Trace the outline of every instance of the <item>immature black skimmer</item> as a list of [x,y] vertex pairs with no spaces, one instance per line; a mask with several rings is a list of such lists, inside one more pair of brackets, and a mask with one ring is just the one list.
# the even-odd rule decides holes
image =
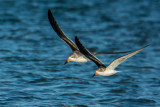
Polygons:
[[[73,52],[73,54],[69,56],[69,57],[65,63],[65,64],[71,61],[74,62],[81,62],[81,63],[89,61],[91,61],[81,53],[78,48],[73,41],[66,36],[56,21],[52,14],[51,10],[49,8],[48,13],[48,17],[51,25],[54,30],[61,39],[70,47]],[[125,52],[93,52],[92,54],[96,55],[101,54],[114,54],[127,53],[131,51],[127,51]]]
[[99,59],[88,51],[82,44],[79,40],[78,37],[75,37],[75,42],[79,49],[82,54],[83,52],[83,56],[84,55],[89,59],[93,61],[98,67],[98,68],[93,76],[93,77],[97,75],[106,76],[108,76],[116,74],[116,73],[120,71],[113,70],[116,68],[116,67],[128,58],[143,50],[145,48],[149,46],[149,45],[146,46],[142,48],[128,54],[120,57],[116,59],[112,62],[111,62],[109,66],[106,67]]

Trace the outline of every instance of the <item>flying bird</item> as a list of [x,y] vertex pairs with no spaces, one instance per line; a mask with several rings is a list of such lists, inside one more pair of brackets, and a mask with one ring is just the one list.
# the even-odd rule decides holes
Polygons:
[[[78,48],[73,41],[66,36],[56,21],[52,14],[51,10],[49,8],[48,13],[48,15],[49,21],[52,27],[59,37],[70,47],[73,53],[73,54],[70,55],[66,61],[65,64],[71,61],[74,62],[78,62],[82,63],[84,62],[91,61],[81,53]],[[92,54],[96,55],[101,54],[116,54],[127,53],[131,51],[127,51],[125,52],[93,52]]]
[[136,54],[141,51],[145,48],[149,46],[149,45],[146,46],[142,48],[128,54],[120,57],[116,59],[109,64],[110,65],[106,67],[103,62],[102,62],[95,56],[88,51],[82,44],[79,40],[78,37],[75,37],[75,42],[79,49],[82,54],[83,52],[83,56],[84,55],[89,59],[95,63],[98,67],[98,68],[94,74],[93,77],[97,75],[106,76],[108,76],[116,74],[116,73],[120,71],[113,70],[117,67],[117,66],[123,62],[128,58]]

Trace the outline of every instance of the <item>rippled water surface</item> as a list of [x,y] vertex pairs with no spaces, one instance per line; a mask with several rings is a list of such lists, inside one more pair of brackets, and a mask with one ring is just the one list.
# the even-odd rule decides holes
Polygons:
[[[30,107],[35,106],[52,107],[68,107],[72,106],[79,107],[105,107],[103,106],[112,107],[160,107],[160,0],[122,0],[124,1],[118,0],[94,0],[90,1],[84,0],[39,0],[41,1],[29,0],[9,1],[1,0],[0,3],[0,79],[0,106],[17,107]],[[115,69],[121,71],[115,75],[108,77],[97,76],[94,78],[91,77],[98,67],[93,62],[81,63],[76,63],[72,62],[65,65],[63,64],[72,52],[70,48],[62,41],[60,39],[53,30],[48,20],[48,9],[51,9],[57,21],[67,36],[74,41],[74,37],[77,35],[85,46],[91,51],[104,52],[136,50],[146,45],[151,44],[151,45],[136,55],[128,59],[118,67]],[[122,55],[99,55],[98,57],[107,65],[116,58],[120,57]]]

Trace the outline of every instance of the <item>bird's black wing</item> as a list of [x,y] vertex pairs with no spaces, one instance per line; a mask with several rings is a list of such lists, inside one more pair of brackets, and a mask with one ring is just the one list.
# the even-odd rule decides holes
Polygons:
[[126,51],[124,52],[92,52],[93,55],[97,55],[108,54],[119,54],[128,53],[132,51]]
[[85,48],[79,40],[78,37],[75,37],[75,42],[77,46],[78,47],[80,52],[85,55],[88,59],[92,60],[98,67],[106,67],[99,59],[88,51],[89,50]]
[[51,25],[54,30],[61,39],[71,48],[73,52],[80,49],[78,49],[78,48],[73,41],[68,38],[64,33],[56,21],[52,14],[51,10],[49,8],[48,13],[48,17]]

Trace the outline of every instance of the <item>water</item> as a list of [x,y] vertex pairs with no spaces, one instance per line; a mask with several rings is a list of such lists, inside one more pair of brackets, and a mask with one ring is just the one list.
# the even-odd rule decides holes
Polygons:
[[[60,0],[49,1],[43,0],[39,1],[29,0],[24,1],[0,1],[0,68],[0,106],[17,107],[23,107],[44,106],[49,107],[54,106],[63,107],[68,107],[72,106],[79,107],[100,107],[104,106],[129,107],[144,107],[148,106],[160,107],[160,102],[160,38],[160,2],[157,0],[141,0],[123,1],[95,0],[89,1],[83,0],[79,1],[67,0]],[[115,75],[108,77],[96,76],[95,78],[91,78],[98,67],[93,62],[89,62],[81,64],[72,62],[65,65],[63,65],[69,55],[72,53],[69,47],[63,42],[60,39],[52,29],[47,16],[48,9],[51,9],[57,21],[66,34],[70,38],[74,41],[74,36],[78,36],[84,45],[91,51],[104,52],[136,50],[146,45],[151,44],[151,45],[141,52],[122,63],[116,70],[122,71]],[[107,65],[116,58],[122,55],[100,55],[99,58]]]

